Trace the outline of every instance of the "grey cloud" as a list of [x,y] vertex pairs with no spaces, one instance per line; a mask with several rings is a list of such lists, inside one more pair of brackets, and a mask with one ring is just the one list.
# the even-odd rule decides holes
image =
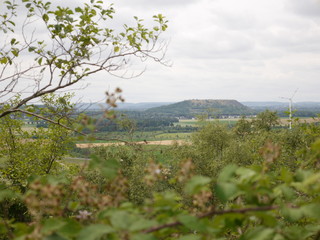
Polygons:
[[260,41],[265,47],[282,49],[280,51],[299,52],[303,52],[320,53],[320,44],[319,46],[320,38],[320,33],[319,28],[312,25],[308,26],[304,26],[304,28],[290,28],[278,25],[278,26],[273,25],[261,33],[260,37]]
[[231,30],[240,30],[242,31],[255,29],[261,26],[258,20],[253,14],[247,13],[241,13],[241,12],[236,14],[227,12],[225,11],[214,11],[216,10],[212,11],[212,22],[219,25]]
[[194,36],[179,35],[175,41],[175,46],[174,51],[181,56],[202,59],[230,58],[235,59],[249,59],[254,57],[255,43],[250,37],[240,32],[226,31],[219,29],[217,30],[205,30],[201,32],[197,32]]
[[320,1],[318,0],[287,0],[287,8],[296,13],[302,15],[310,17],[310,16],[315,17],[320,17]]

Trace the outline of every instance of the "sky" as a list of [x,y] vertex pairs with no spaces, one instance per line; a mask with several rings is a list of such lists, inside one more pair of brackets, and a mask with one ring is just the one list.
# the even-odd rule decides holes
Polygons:
[[[132,21],[134,15],[148,21],[154,14],[162,13],[168,20],[169,29],[161,36],[169,43],[165,58],[171,62],[171,67],[152,62],[141,63],[140,67],[146,70],[141,77],[130,79],[115,78],[107,73],[97,75],[87,80],[88,86],[83,90],[77,92],[77,96],[86,102],[103,100],[105,90],[112,90],[118,87],[123,88],[123,96],[127,102],[175,102],[190,99],[234,99],[240,101],[286,101],[280,97],[290,98],[297,89],[293,101],[320,101],[320,0],[185,0],[113,0],[114,7],[116,11],[114,21],[120,25]],[[68,0],[77,3],[82,1]]]

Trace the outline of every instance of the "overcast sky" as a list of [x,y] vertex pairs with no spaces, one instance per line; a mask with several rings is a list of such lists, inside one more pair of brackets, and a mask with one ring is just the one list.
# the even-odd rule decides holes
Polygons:
[[[204,99],[235,99],[241,101],[281,101],[280,97],[290,97],[298,87],[294,101],[320,101],[320,0],[314,0],[151,0],[118,0],[114,2],[116,11],[124,19],[129,19],[129,16],[136,15],[146,19],[156,13],[162,12],[169,19],[169,31],[164,35],[170,42],[166,57],[173,62],[172,67],[149,64],[144,75],[136,79],[128,80],[113,80],[99,83],[99,88],[118,86],[124,88],[124,95],[128,102],[155,101],[176,101],[195,98]],[[95,86],[91,85],[90,92],[94,90]]]
[[[289,97],[298,89],[293,101],[320,101],[320,0],[114,0],[114,6],[116,13],[115,21],[126,22],[136,16],[149,20],[154,14],[161,13],[166,16],[169,21],[169,29],[163,36],[169,43],[167,58],[172,61],[172,67],[167,67],[157,64],[147,63],[146,72],[138,78],[128,80],[122,79],[116,79],[108,75],[99,75],[90,80],[90,86],[77,94],[83,96],[83,101],[95,101],[103,98],[105,90],[121,87],[124,91],[123,95],[127,102],[170,102],[191,99],[235,99],[239,101],[284,101],[279,97]],[[67,1],[82,2],[74,0]]]

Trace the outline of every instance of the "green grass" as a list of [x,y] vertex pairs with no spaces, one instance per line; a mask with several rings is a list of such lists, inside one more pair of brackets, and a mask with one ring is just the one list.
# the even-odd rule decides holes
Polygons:
[[[167,163],[171,162],[174,158],[171,152],[172,151],[169,151],[172,146],[160,145],[139,145],[138,149],[133,146],[131,147],[142,153],[147,154],[150,158],[156,162]],[[80,165],[87,163],[91,160],[90,159],[89,157],[85,158],[81,158],[68,156],[65,156],[61,161],[61,163],[77,164]],[[130,146],[113,146],[109,148],[109,150],[113,151],[119,151],[119,148],[125,148],[122,150],[127,151]]]
[[107,140],[110,139],[116,139],[136,142],[145,140],[148,141],[169,140],[173,140],[186,139],[192,133],[168,133],[165,131],[153,131],[149,132],[137,131],[138,132],[134,132],[132,136],[125,134],[121,132],[107,132],[94,134],[96,138],[102,138],[106,140],[93,140],[95,139],[89,140],[77,141],[77,143],[97,143],[112,142],[116,142],[115,140],[109,141]]
[[205,122],[201,122],[196,120],[179,120],[179,122],[174,124],[176,125],[175,126],[181,125],[179,126],[183,127],[190,126],[194,127],[198,127],[208,122],[216,121],[222,124],[226,124],[232,126],[236,124],[239,119],[210,119]]
[[[190,137],[192,133],[188,132],[168,133],[169,132],[159,131],[147,132],[143,132],[139,131],[141,132],[136,132],[131,136],[133,137],[127,135],[127,136],[122,133],[113,132],[111,133],[99,133],[95,134],[95,137],[105,139],[103,140],[97,140],[93,139],[83,140],[76,141],[76,143],[95,143],[120,142],[114,139],[129,141],[138,142],[146,140],[147,141],[171,140],[182,140],[190,138]],[[109,139],[113,139],[114,140],[107,140]]]

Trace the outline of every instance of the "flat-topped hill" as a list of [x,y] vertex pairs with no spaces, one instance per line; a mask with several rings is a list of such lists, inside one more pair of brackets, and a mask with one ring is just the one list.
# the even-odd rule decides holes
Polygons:
[[188,117],[195,116],[200,114],[219,115],[227,114],[234,115],[245,114],[249,114],[253,111],[249,107],[245,106],[239,102],[235,100],[220,100],[206,99],[202,100],[196,99],[191,100],[187,100],[180,102],[163,106],[148,109],[146,112],[151,113],[158,114],[162,114],[174,116],[178,117],[181,116]]

